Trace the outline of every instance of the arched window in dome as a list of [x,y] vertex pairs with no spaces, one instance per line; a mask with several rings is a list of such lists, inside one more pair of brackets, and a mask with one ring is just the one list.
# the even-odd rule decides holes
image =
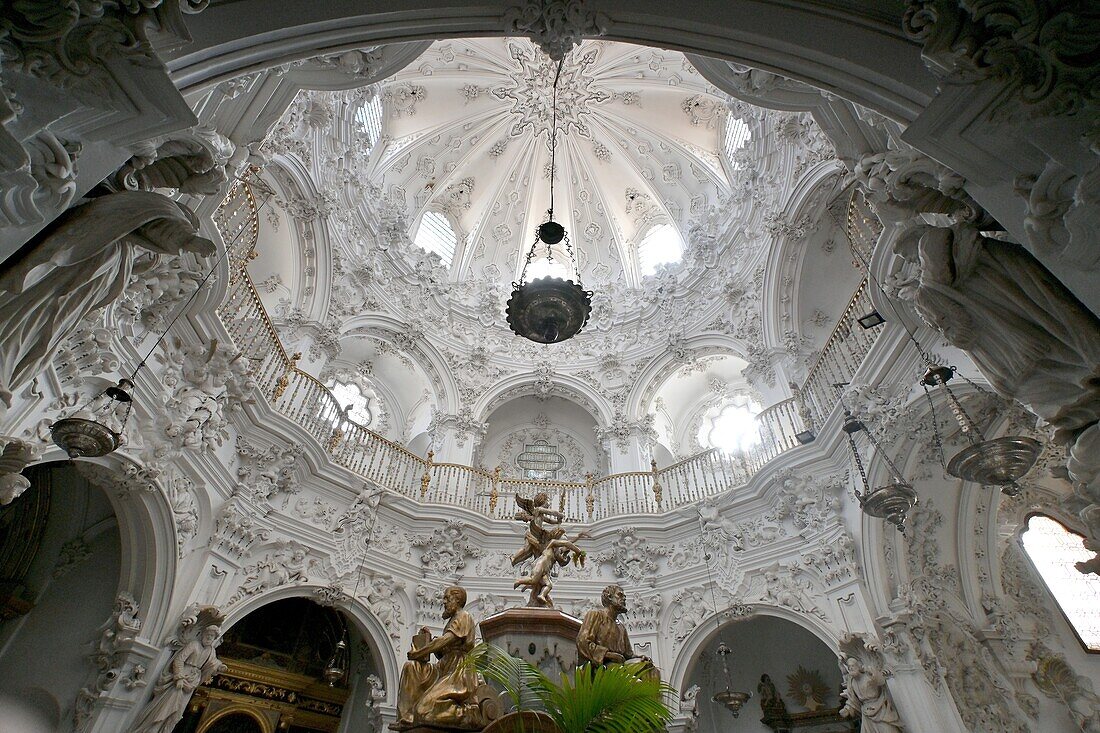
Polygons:
[[332,384],[330,388],[338,403],[344,408],[348,408],[347,415],[353,421],[364,426],[369,426],[373,419],[373,414],[370,408],[369,400],[360,387],[353,383],[346,383],[337,381]]
[[727,115],[723,128],[723,151],[728,164],[733,168],[742,167],[736,161],[736,154],[746,146],[751,138],[751,133],[747,124],[741,119],[731,114]]
[[659,265],[676,262],[682,258],[683,246],[680,236],[674,227],[670,224],[665,223],[656,225],[650,228],[638,245],[638,256],[640,272],[644,276],[654,274]]
[[438,254],[442,260],[444,265],[449,267],[454,256],[458,240],[457,236],[446,216],[439,212],[433,211],[427,211],[422,217],[414,239],[415,244],[425,250]]
[[1085,574],[1076,569],[1075,563],[1090,560],[1095,555],[1084,547],[1084,538],[1066,528],[1059,522],[1047,516],[1037,514],[1028,518],[1026,530],[1021,534],[1021,542],[1025,552],[1083,645],[1090,651],[1100,652],[1100,577],[1091,573]]
[[720,408],[710,410],[704,417],[699,436],[700,444],[707,448],[714,448],[726,454],[741,455],[756,447],[761,441],[759,426],[756,418],[760,411],[759,406],[744,397],[727,400]]
[[359,106],[355,112],[355,122],[367,140],[369,149],[373,149],[381,137],[382,125],[382,94],[376,94],[371,100]]

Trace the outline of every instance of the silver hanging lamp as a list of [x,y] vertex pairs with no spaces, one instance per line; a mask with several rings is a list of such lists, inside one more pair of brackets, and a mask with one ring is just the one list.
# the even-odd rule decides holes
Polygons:
[[[916,504],[917,494],[911,484],[905,481],[897,467],[864,424],[849,412],[845,410],[845,419],[841,429],[846,433],[852,455],[858,471],[863,488],[862,492],[857,488],[855,492],[862,511],[870,516],[883,519],[894,526],[898,531],[904,533],[904,525],[908,512]],[[887,465],[891,478],[890,482],[882,486],[872,489],[867,477],[866,471],[855,440],[855,435],[861,432],[865,434],[868,440]]]
[[[1035,465],[1042,448],[1039,442],[1026,436],[1012,435],[987,440],[948,383],[958,373],[954,368],[930,363],[920,383],[924,390],[930,407],[934,438],[944,469],[952,476],[984,485],[999,485],[1005,495],[1014,496],[1022,490],[1016,482]],[[945,457],[932,393],[934,389],[941,392],[967,444],[948,461]],[[969,380],[965,380],[979,393],[989,394]]]
[[[573,337],[585,326],[591,313],[591,292],[583,289],[575,255],[565,228],[554,220],[554,183],[556,172],[557,107],[556,102],[557,87],[564,60],[559,60],[554,80],[552,96],[552,126],[550,134],[551,157],[550,174],[550,204],[546,221],[537,227],[535,240],[529,250],[518,282],[513,282],[513,290],[506,307],[506,317],[510,328],[517,335],[538,343],[549,344],[561,342]],[[540,244],[544,244],[547,260],[553,262],[553,247],[563,242],[577,281],[548,276],[527,282],[527,272]]]
[[[721,705],[730,712],[733,717],[737,718],[746,702],[753,696],[751,692],[733,690],[728,658],[733,653],[731,648],[721,637],[722,628],[721,617],[718,608],[714,579],[711,564],[712,556],[704,527],[700,518],[700,530],[703,535],[704,551],[704,559],[706,564],[711,600],[719,642],[715,652],[720,661],[723,670],[724,688],[712,696],[712,701]],[[739,615],[743,616],[751,612],[751,608],[737,603],[735,607],[740,611]]]

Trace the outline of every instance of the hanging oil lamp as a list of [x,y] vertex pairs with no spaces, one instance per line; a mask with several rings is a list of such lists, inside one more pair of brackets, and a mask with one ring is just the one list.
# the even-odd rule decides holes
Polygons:
[[347,674],[349,661],[348,645],[343,635],[336,644],[333,653],[331,657],[324,667],[322,674],[329,687],[333,687],[344,679]]
[[49,427],[53,441],[72,459],[104,456],[119,448],[132,407],[133,382],[129,379],[122,379],[117,384],[107,388],[95,396],[85,405],[68,417],[60,418]]
[[[550,206],[547,213],[547,220],[537,227],[535,239],[529,250],[518,282],[513,282],[513,290],[506,307],[507,322],[514,333],[537,343],[549,344],[561,342],[573,337],[585,326],[591,313],[591,292],[583,289],[575,255],[565,228],[554,220],[554,184],[556,172],[556,159],[557,117],[556,94],[563,61],[559,61],[553,85],[552,100],[553,118],[550,136],[551,157],[550,166]],[[540,246],[544,244],[547,261],[553,263],[553,247],[562,243],[571,263],[577,282],[556,277],[548,276],[527,282],[527,272]]]
[[[883,519],[894,526],[898,531],[904,533],[904,525],[908,512],[916,503],[917,494],[911,484],[905,481],[897,467],[864,424],[846,410],[842,430],[846,433],[850,449],[863,486],[863,491],[856,489],[856,497],[863,512],[871,516]],[[855,441],[855,434],[864,433],[875,450],[883,459],[890,473],[891,481],[885,485],[872,489],[868,480],[864,464]]]
[[[1042,448],[1039,442],[1026,436],[1012,435],[987,440],[949,385],[949,381],[957,374],[954,368],[930,363],[920,383],[924,390],[930,407],[934,438],[945,470],[952,476],[984,485],[999,485],[1005,495],[1014,496],[1021,490],[1017,482],[1035,465]],[[945,459],[932,391],[941,391],[967,445],[949,460]],[[985,390],[968,381],[975,390],[986,395]]]

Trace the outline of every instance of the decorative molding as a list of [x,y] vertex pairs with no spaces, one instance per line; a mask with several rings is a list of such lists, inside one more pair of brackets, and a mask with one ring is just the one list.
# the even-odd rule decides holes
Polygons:
[[529,36],[553,62],[559,62],[586,37],[597,37],[606,34],[609,24],[609,18],[601,12],[588,9],[582,0],[523,0],[508,7],[503,16],[503,29],[506,34]]

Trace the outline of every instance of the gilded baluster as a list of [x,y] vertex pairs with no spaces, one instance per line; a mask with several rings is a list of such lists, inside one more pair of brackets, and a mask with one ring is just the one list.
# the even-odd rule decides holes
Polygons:
[[657,463],[656,459],[651,459],[652,489],[654,497],[658,510],[661,508],[663,496],[663,488],[659,481],[659,475]]
[[273,399],[277,400],[282,397],[289,385],[291,372],[296,368],[297,361],[302,357],[301,352],[295,352],[291,357],[287,368],[277,381],[273,393]]
[[588,520],[592,521],[593,517],[595,498],[593,492],[593,477],[590,471],[585,476],[586,497],[585,498],[586,511],[588,516]]
[[491,479],[491,490],[489,500],[489,517],[495,516],[495,512],[499,501],[499,483],[502,471],[499,465],[494,470]]
[[421,477],[420,492],[421,499],[424,497],[428,490],[431,479],[430,471],[433,465],[434,451],[429,450],[426,457],[424,472]]
[[342,441],[344,436],[344,431],[339,427],[333,427],[328,443],[328,449],[331,454],[335,453]]

